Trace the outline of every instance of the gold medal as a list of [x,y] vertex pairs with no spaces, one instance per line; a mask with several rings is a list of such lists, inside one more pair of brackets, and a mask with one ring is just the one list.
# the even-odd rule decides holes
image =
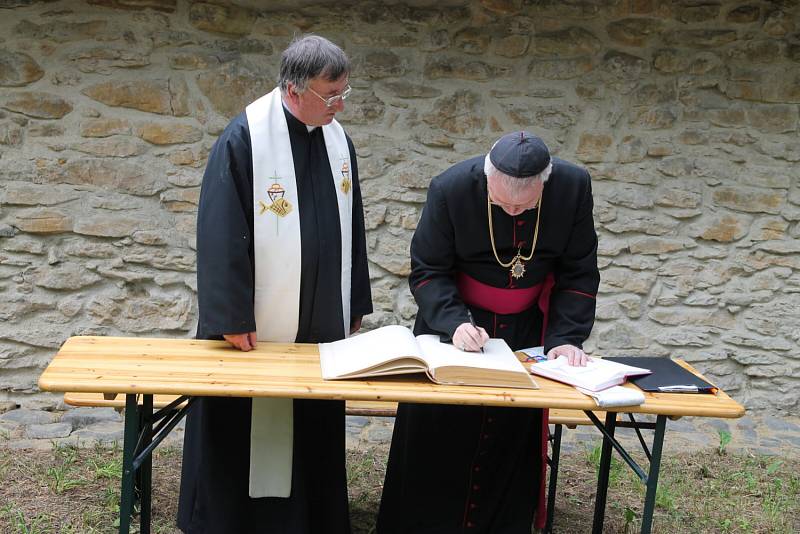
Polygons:
[[516,279],[519,279],[523,277],[525,273],[525,265],[519,253],[518,253],[513,260],[511,264],[510,272],[512,277]]

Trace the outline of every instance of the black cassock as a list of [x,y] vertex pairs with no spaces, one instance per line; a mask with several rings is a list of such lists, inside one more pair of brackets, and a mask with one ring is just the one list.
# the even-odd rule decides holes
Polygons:
[[[295,400],[292,485],[290,498],[249,498],[249,475],[251,400],[242,398],[199,398],[187,418],[178,517],[178,526],[186,533],[244,534],[251,533],[346,533],[350,531],[346,482],[344,401]],[[220,339],[222,334],[256,331],[253,298],[254,265],[253,244],[253,180],[251,142],[246,115],[242,113],[229,124],[212,149],[202,184],[197,233],[199,319],[197,338]],[[341,297],[341,240],[337,198],[321,127],[308,132],[307,127],[284,109],[287,119],[296,175],[301,229],[301,271],[299,324],[296,342],[332,342],[344,338]],[[351,316],[360,316],[372,312],[362,206],[354,147],[348,136],[353,188],[353,214]]]
[[[467,306],[477,322],[493,337],[504,338],[513,350],[544,344],[545,350],[564,344],[580,346],[592,329],[599,276],[596,257],[597,239],[593,223],[590,177],[582,168],[554,158],[553,171],[543,191],[538,239],[532,261],[525,262],[526,274],[518,280],[512,277],[508,268],[499,265],[492,250],[488,224],[486,180],[483,155],[455,165],[431,182],[426,205],[412,241],[410,287],[419,306],[415,334],[434,333],[449,341],[457,326],[468,321]],[[543,411],[536,409],[410,404],[399,405],[378,521],[377,533],[447,534],[464,532],[529,534],[537,507],[542,512],[543,450]],[[536,208],[511,217],[494,204],[491,208],[496,250],[501,261],[508,263],[520,250],[525,257],[530,251],[538,214]],[[543,513],[537,513],[536,524],[543,525]]]

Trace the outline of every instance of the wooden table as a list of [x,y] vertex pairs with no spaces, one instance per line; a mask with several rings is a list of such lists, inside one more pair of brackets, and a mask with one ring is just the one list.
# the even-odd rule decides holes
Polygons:
[[[317,344],[259,343],[257,349],[246,353],[230,348],[225,342],[200,340],[77,336],[67,340],[40,377],[39,385],[42,390],[63,392],[126,393],[125,430],[123,452],[123,473],[120,512],[120,533],[128,533],[133,505],[134,480],[138,471],[141,490],[141,534],[149,534],[151,452],[191,408],[194,396],[275,397],[479,405],[512,407],[561,408],[585,411],[604,435],[594,519],[594,532],[602,533],[612,446],[647,485],[641,532],[650,532],[667,417],[694,416],[734,418],[744,415],[744,408],[721,391],[715,395],[647,393],[644,405],[609,410],[604,424],[590,411],[597,408],[593,400],[566,385],[536,376],[540,388],[535,390],[504,388],[436,385],[419,376],[389,377],[373,380],[324,381],[321,377]],[[649,473],[644,473],[614,437],[617,420],[614,411],[656,415],[656,423],[633,422],[630,426],[655,430],[651,454],[640,434],[640,441],[650,459]],[[153,394],[178,395],[176,402],[153,414]],[[142,403],[137,402],[137,395],[142,395]]]

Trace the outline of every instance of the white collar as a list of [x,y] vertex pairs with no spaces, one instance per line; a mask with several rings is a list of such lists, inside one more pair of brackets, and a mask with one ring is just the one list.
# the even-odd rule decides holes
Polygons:
[[[282,104],[284,108],[287,111],[294,117],[299,121],[302,123],[302,121],[294,115],[288,107],[283,99],[281,99]],[[310,126],[304,123],[303,123],[309,133],[311,132],[319,126]]]

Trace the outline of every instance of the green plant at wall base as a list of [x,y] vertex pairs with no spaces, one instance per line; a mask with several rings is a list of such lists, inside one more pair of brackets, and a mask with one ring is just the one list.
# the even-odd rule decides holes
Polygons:
[[86,482],[80,479],[72,478],[67,466],[62,465],[60,466],[54,466],[47,469],[47,474],[50,479],[50,487],[53,492],[57,494],[60,494],[68,490],[84,484]]
[[95,479],[122,479],[122,463],[121,458],[113,458],[107,461],[92,459],[91,462],[95,477]]
[[718,430],[719,438],[719,444],[718,453],[723,456],[726,452],[726,448],[731,441],[732,437],[730,432],[726,430]]
[[656,506],[665,510],[670,511],[675,510],[675,500],[670,485],[662,481],[657,487],[655,501]]
[[784,462],[780,460],[776,460],[767,466],[766,470],[766,474],[769,475],[773,475],[780,467],[783,463]]
[[624,526],[624,530],[625,534],[632,532],[634,525],[634,521],[636,518],[636,512],[629,507],[625,507],[624,514],[624,519],[625,523]]
[[[599,473],[602,451],[602,443],[598,443],[591,449],[587,449],[586,459],[589,464],[594,466],[595,474]],[[612,456],[610,461],[609,480],[609,484],[611,485],[615,484],[623,473],[623,465],[618,459]]]
[[30,520],[27,519],[22,511],[14,509],[10,509],[11,511],[12,522],[11,523],[18,534],[45,534],[51,531],[46,516],[40,515]]

